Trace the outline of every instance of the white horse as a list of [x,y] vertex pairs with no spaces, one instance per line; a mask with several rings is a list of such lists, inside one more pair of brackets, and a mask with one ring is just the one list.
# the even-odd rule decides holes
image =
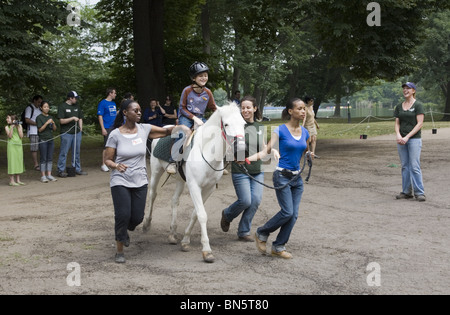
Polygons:
[[[201,228],[202,255],[205,262],[212,263],[215,259],[212,253],[207,232],[207,215],[204,204],[212,193],[223,174],[225,154],[231,151],[234,157],[239,156],[241,161],[245,147],[245,121],[242,117],[239,108],[234,102],[218,109],[203,126],[198,128],[193,138],[192,149],[184,154],[185,163],[183,167],[187,185],[195,208],[191,217],[191,221],[186,229],[182,244],[182,251],[189,251],[191,232],[198,218]],[[149,232],[151,224],[154,202],[157,195],[157,186],[167,167],[168,163],[158,159],[152,154],[151,159],[151,177],[149,190],[150,208],[149,214],[143,225],[144,232]],[[185,183],[181,177],[176,175],[177,183],[175,192],[172,199],[172,221],[170,229],[169,242],[177,245],[176,232],[177,209],[179,205],[179,199],[185,187]],[[154,150],[159,140],[154,140],[152,146]]]

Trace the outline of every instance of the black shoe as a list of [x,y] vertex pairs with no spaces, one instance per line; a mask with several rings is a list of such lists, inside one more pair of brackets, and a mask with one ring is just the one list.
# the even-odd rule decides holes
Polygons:
[[68,176],[68,174],[64,172],[58,172],[57,176],[61,178],[67,178]]
[[398,195],[396,197],[397,200],[406,199],[410,199],[414,198],[414,196],[410,194],[406,194],[402,192],[403,193],[401,193]]
[[222,213],[221,223],[221,227],[223,232],[228,232],[230,227],[230,222],[227,221],[224,214],[225,209]]

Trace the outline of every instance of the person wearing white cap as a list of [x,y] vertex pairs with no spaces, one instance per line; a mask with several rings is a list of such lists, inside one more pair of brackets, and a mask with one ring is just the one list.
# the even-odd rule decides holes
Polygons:
[[[60,153],[58,161],[58,176],[64,178],[68,176],[66,172],[66,163],[69,150],[72,150],[72,166],[75,166],[77,176],[78,175],[87,175],[87,173],[81,170],[80,154],[84,116],[81,108],[77,103],[79,96],[74,90],[68,93],[66,101],[58,107],[58,119],[60,120],[61,130],[61,140]],[[75,150],[75,154],[73,154],[73,150]]]
[[405,102],[395,107],[394,116],[396,118],[395,127],[397,138],[397,143],[398,151],[402,166],[402,192],[395,197],[398,199],[411,199],[415,196],[417,200],[421,202],[426,201],[422,174],[420,162],[421,151],[422,145],[421,130],[423,126],[425,112],[422,104],[416,100],[416,93],[417,89],[415,84],[410,81],[402,85]]

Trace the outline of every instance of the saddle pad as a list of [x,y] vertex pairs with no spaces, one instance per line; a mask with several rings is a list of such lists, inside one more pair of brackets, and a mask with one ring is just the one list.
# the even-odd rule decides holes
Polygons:
[[154,157],[155,157],[166,162],[170,162],[172,143],[173,145],[173,140],[170,135],[166,137],[162,138],[158,141],[158,142],[152,153]]

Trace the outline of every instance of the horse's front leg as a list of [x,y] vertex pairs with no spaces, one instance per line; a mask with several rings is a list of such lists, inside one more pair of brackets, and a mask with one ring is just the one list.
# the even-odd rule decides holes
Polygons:
[[183,250],[186,250],[186,246],[188,248],[190,241],[190,236],[194,225],[197,219],[199,221],[201,228],[201,242],[203,247],[202,252],[204,261],[208,263],[213,263],[215,260],[210,247],[209,240],[207,233],[207,215],[203,203],[202,190],[198,187],[194,187],[190,186],[190,192],[192,200],[194,204],[195,208],[194,212],[191,218],[191,222],[185,232],[185,236],[182,242]]
[[202,252],[204,261],[208,263],[213,263],[215,260],[214,256],[212,255],[212,251],[210,246],[209,239],[207,231],[207,214],[202,202],[202,204],[197,210],[197,217],[200,224],[201,230],[201,242],[203,247]]

